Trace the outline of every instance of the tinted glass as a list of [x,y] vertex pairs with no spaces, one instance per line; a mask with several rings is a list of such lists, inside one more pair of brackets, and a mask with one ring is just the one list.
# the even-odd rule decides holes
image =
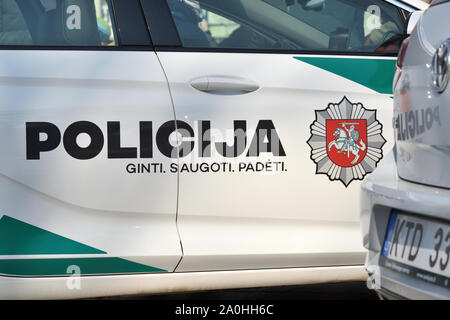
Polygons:
[[0,45],[61,46],[114,46],[116,42],[115,31],[111,11],[110,0],[0,0]]
[[205,0],[167,0],[184,47],[237,49],[314,51],[397,52],[404,34],[404,23],[396,7],[380,0],[229,0],[225,1]]

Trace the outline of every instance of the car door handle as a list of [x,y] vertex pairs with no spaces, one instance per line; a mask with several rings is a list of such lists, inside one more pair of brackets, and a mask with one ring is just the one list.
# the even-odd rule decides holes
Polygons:
[[203,77],[197,78],[190,82],[191,86],[196,89],[200,91],[221,94],[242,94],[251,92],[255,91],[259,89],[259,85],[253,81],[246,79],[237,77],[221,76],[207,76]]

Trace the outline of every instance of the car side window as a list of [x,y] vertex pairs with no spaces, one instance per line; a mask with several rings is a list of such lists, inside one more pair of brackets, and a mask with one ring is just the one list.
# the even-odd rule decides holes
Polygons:
[[359,53],[384,52],[397,52],[403,39],[405,26],[399,11],[396,7],[381,0],[229,0],[225,1],[207,0],[167,0],[171,12],[183,46],[187,48],[208,48],[299,51],[342,51]]
[[19,46],[115,46],[117,42],[111,7],[110,0],[0,0],[0,46],[12,45]]

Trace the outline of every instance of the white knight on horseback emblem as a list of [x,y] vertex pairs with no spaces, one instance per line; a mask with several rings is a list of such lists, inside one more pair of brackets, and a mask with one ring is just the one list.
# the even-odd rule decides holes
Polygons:
[[[359,131],[355,130],[355,123],[347,123],[345,121],[341,123],[343,128],[337,128],[333,134],[333,135],[337,139],[332,141],[328,144],[328,151],[330,151],[333,146],[337,149],[339,153],[346,153],[348,159],[350,156],[350,152],[355,158],[351,161],[351,165],[357,163],[360,157],[360,151],[366,151],[366,145],[362,139],[360,139]],[[350,125],[349,129],[345,126]]]

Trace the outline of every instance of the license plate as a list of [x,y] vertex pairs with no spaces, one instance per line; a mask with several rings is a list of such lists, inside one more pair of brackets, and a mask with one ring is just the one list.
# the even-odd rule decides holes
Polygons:
[[380,258],[380,265],[400,273],[440,286],[450,289],[450,283],[449,279],[450,273],[450,224],[434,220],[421,218],[411,215],[396,212],[392,212],[388,224],[383,247]]

